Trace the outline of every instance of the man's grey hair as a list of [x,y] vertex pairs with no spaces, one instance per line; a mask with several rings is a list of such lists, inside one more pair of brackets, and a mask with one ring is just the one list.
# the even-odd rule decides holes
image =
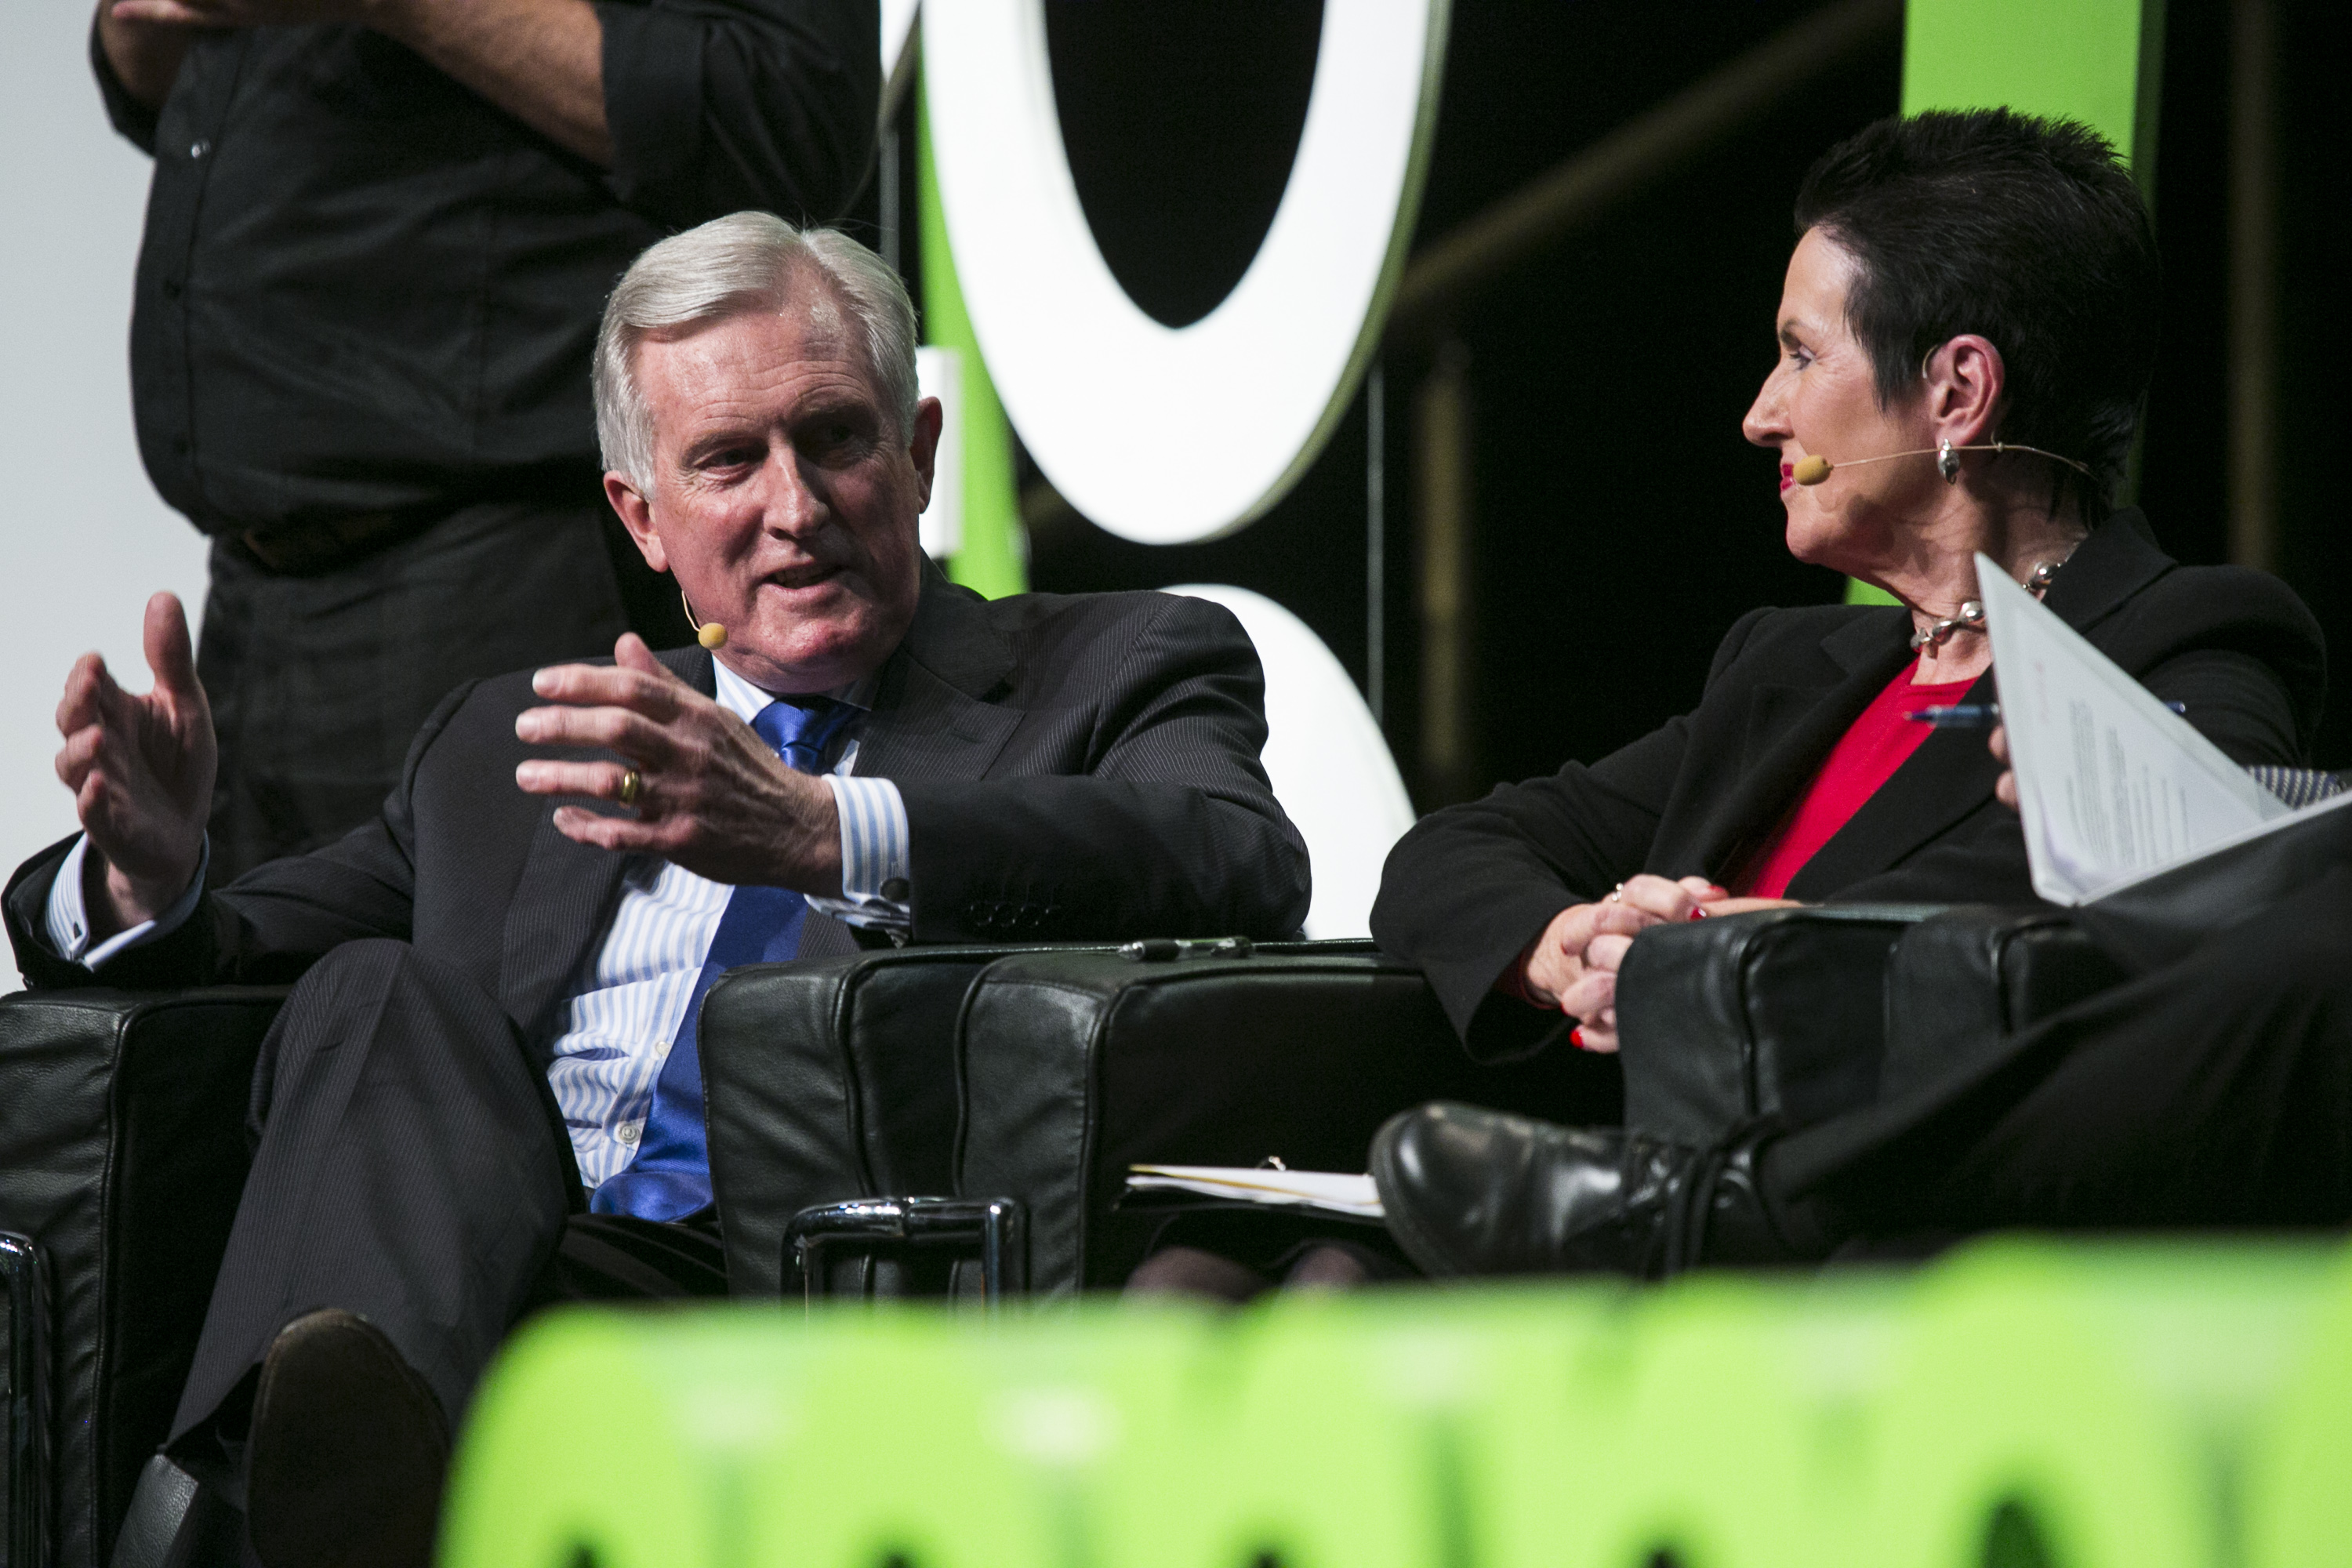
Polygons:
[[911,432],[918,399],[915,310],[901,279],[880,258],[845,233],[830,228],[800,229],[765,212],[749,211],[720,217],[658,242],[644,252],[622,277],[606,304],[592,368],[598,434],[605,467],[648,492],[655,478],[652,418],[635,374],[635,353],[646,337],[741,314],[804,305],[823,320],[826,311],[845,310],[858,330],[873,387],[901,441]]

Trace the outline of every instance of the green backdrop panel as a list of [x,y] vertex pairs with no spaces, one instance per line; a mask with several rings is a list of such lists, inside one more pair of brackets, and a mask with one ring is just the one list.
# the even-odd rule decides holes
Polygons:
[[1908,0],[1901,106],[1906,115],[1925,110],[2007,106],[2026,113],[2081,120],[2108,138],[2124,156],[2139,165],[2152,148],[2157,103],[2154,71],[2160,62],[2162,0]]

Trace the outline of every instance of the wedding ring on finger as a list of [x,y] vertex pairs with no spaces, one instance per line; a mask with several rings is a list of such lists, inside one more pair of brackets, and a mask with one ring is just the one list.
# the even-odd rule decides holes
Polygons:
[[615,798],[621,806],[633,808],[638,804],[643,793],[643,778],[638,770],[629,766],[623,771]]
[[1620,881],[1607,897],[1606,901],[1622,902],[1624,884]]

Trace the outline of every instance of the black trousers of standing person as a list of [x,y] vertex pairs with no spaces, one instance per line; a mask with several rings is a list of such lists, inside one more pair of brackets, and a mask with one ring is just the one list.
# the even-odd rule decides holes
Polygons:
[[381,1330],[436,1394],[454,1431],[482,1373],[512,1324],[537,1306],[567,1300],[723,1295],[726,1282],[716,1229],[590,1215],[546,1076],[495,1000],[457,972],[400,942],[381,939],[351,942],[330,952],[297,984],[264,1044],[253,1085],[250,1122],[256,1151],[166,1450],[187,1471],[243,1507],[242,1444],[258,1367],[278,1331],[296,1317],[330,1306],[359,1313]]
[[1759,1174],[1768,1201],[1790,1235],[1828,1250],[1845,1237],[1922,1229],[2342,1226],[2352,1222],[2352,866],[2337,863],[2290,894],[2162,961],[2126,983],[2073,1006],[1923,1083],[1893,1087],[1878,1105],[1784,1137],[1763,1151]]
[[215,540],[197,660],[221,745],[210,832],[214,879],[223,883],[260,862],[328,842],[373,816],[395,783],[414,734],[441,697],[464,681],[569,658],[608,655],[622,630],[635,628],[656,648],[680,646],[692,637],[670,580],[647,569],[594,486],[584,479],[553,487],[551,500],[483,501],[427,518],[369,519],[273,535],[224,534]]

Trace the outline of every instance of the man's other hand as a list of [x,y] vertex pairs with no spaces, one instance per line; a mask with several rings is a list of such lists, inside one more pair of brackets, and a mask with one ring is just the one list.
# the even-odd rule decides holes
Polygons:
[[777,886],[822,896],[839,896],[841,886],[840,827],[834,791],[822,779],[793,770],[744,721],[668,671],[634,633],[616,643],[614,668],[568,664],[542,669],[534,677],[534,691],[557,705],[527,710],[515,721],[518,738],[533,744],[610,748],[626,760],[621,763],[532,759],[517,766],[516,784],[529,794],[585,796],[621,805],[629,771],[638,775],[634,816],[604,814],[577,805],[560,806],[552,817],[557,829],[576,841],[612,850],[654,854],[721,884]]
[[143,654],[154,679],[151,691],[140,697],[122,690],[98,653],[84,654],[69,673],[56,719],[65,742],[57,758],[57,773],[75,795],[78,816],[89,837],[84,893],[93,935],[102,937],[153,918],[182,896],[198,872],[218,752],[208,702],[197,678],[184,610],[175,595],[158,592],[147,604],[142,628]]

